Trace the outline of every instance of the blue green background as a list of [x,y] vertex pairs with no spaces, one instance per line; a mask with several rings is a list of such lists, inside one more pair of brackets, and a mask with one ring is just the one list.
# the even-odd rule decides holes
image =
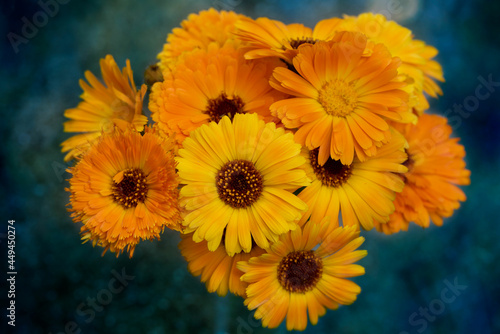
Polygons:
[[[78,81],[87,69],[99,74],[99,59],[111,53],[122,68],[130,58],[137,83],[141,82],[143,70],[154,61],[169,31],[191,13],[214,6],[220,9],[231,9],[255,18],[261,16],[313,26],[317,20],[345,14],[356,15],[364,11],[384,12],[413,31],[415,37],[439,48],[438,61],[443,65],[446,82],[442,85],[444,96],[431,100],[431,112],[448,115],[458,137],[467,150],[467,165],[472,172],[471,185],[464,188],[468,199],[452,218],[446,219],[443,227],[424,229],[413,226],[409,232],[391,236],[380,235],[373,231],[363,233],[367,240],[363,246],[370,255],[359,262],[366,268],[366,275],[355,279],[363,291],[353,305],[328,312],[316,326],[308,326],[306,333],[500,333],[499,229],[500,87],[493,87],[489,96],[464,115],[453,112],[453,105],[473,102],[480,76],[500,83],[500,28],[499,23],[500,1],[406,1],[379,0],[321,1],[268,1],[234,0],[205,1],[113,0],[66,1],[44,23],[40,2],[26,1],[1,1],[0,30],[2,36],[0,67],[1,142],[0,167],[0,221],[1,315],[2,333],[111,333],[286,333],[284,326],[271,330],[261,328],[239,298],[232,296],[222,297],[206,292],[205,286],[189,274],[177,246],[179,237],[167,230],[159,242],[140,244],[132,259],[107,254],[101,258],[101,250],[80,242],[79,225],[73,223],[66,211],[68,197],[65,167],[59,144],[70,135],[63,133],[64,110],[77,105],[81,92]],[[8,219],[16,220],[16,328],[7,326],[7,300],[6,279],[7,263],[6,232]],[[105,298],[114,270],[135,277],[92,314],[88,302],[91,298]],[[23,17],[33,23],[34,14],[43,25],[16,50],[7,38],[9,32],[22,36]],[[452,302],[444,303],[443,290],[453,281],[461,286]],[[430,308],[427,318],[418,312]],[[454,294],[445,292],[444,298],[448,301]]]

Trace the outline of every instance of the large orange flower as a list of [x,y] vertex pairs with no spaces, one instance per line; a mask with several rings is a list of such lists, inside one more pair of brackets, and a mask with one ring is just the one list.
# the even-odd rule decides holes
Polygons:
[[435,225],[442,226],[444,217],[450,217],[456,209],[460,208],[460,202],[467,200],[464,192],[457,186],[470,184],[470,171],[465,168],[465,151],[463,146],[458,143],[459,138],[450,138],[453,129],[447,124],[446,118],[440,116],[423,114],[416,125],[395,125],[404,135],[407,139],[409,146],[407,150],[408,158],[405,164],[408,168],[408,172],[402,174],[405,184],[402,192],[396,195],[395,204],[395,212],[390,216],[390,220],[387,224],[375,225],[378,230],[388,234],[408,229],[408,223],[413,222],[424,228],[429,227],[431,220]]
[[374,45],[371,56],[363,56],[366,46],[366,38],[360,33],[338,33],[330,42],[318,42],[313,45],[305,44],[299,47],[299,53],[293,60],[293,64],[298,74],[285,68],[275,68],[270,84],[278,90],[290,94],[292,98],[279,101],[271,105],[271,112],[280,118],[287,128],[296,129],[295,140],[310,149],[319,148],[318,162],[321,166],[330,158],[341,161],[345,165],[351,164],[355,155],[362,161],[375,155],[378,147],[390,140],[390,132],[387,120],[402,122],[414,121],[415,117],[409,110],[407,105],[408,95],[402,89],[405,85],[398,76],[399,58],[393,58],[382,44]]
[[224,115],[232,119],[236,113],[256,113],[260,118],[267,122],[280,120],[270,115],[269,106],[275,101],[281,99],[285,95],[271,88],[268,81],[273,69],[277,66],[285,66],[275,59],[269,59],[252,61],[244,60],[242,50],[238,49],[234,43],[227,42],[222,48],[214,43],[210,44],[207,50],[197,50],[183,56],[174,69],[166,75],[163,82],[157,83],[153,86],[149,104],[153,120],[158,123],[161,129],[170,134],[175,134],[180,144],[194,130],[203,124],[213,121],[218,122]]
[[83,80],[79,81],[84,93],[80,97],[84,100],[75,108],[67,109],[64,114],[70,120],[64,123],[64,132],[82,132],[83,134],[73,136],[62,143],[62,152],[68,152],[63,160],[67,161],[83,153],[90,147],[90,143],[94,141],[104,132],[110,132],[116,125],[125,130],[130,124],[138,131],[142,131],[147,122],[147,117],[142,114],[142,106],[147,87],[143,84],[140,91],[136,89],[129,60],[121,73],[112,55],[107,55],[100,63],[104,85],[89,71],[84,72],[89,85]]
[[75,166],[67,170],[73,175],[68,190],[70,194],[70,210],[74,221],[84,223],[81,229],[82,239],[105,248],[104,252],[109,250],[118,254],[127,250],[132,257],[136,245],[142,240],[158,239],[165,226],[178,229],[181,217],[178,202],[178,178],[175,172],[175,163],[172,151],[173,143],[165,137],[160,137],[155,130],[146,127],[144,136],[134,130],[121,131],[117,128],[109,133],[105,133],[92,145]]

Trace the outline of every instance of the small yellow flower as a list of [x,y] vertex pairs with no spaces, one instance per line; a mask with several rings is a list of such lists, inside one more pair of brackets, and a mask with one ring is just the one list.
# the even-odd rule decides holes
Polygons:
[[375,223],[382,225],[388,221],[395,208],[393,202],[397,193],[402,191],[404,183],[398,173],[406,172],[407,168],[402,163],[408,158],[404,151],[405,143],[404,137],[398,133],[393,131],[392,140],[379,149],[376,156],[362,162],[356,159],[349,165],[342,164],[339,160],[332,160],[330,157],[322,167],[318,162],[318,148],[311,151],[304,149],[303,154],[306,158],[305,170],[312,181],[311,185],[302,190],[298,197],[308,204],[308,210],[302,218],[299,224],[304,224],[309,218],[313,221],[317,221],[326,216],[332,217],[332,224],[339,224],[338,218],[341,217],[343,226],[353,226],[358,229],[361,227],[366,230],[371,230]]
[[104,132],[109,132],[116,126],[124,129],[131,125],[138,131],[142,131],[147,122],[147,117],[142,114],[142,106],[147,87],[143,84],[139,92],[136,88],[129,60],[121,73],[112,55],[107,55],[100,63],[104,85],[89,71],[84,72],[89,85],[83,80],[79,81],[84,93],[80,97],[84,100],[75,108],[67,109],[63,115],[71,120],[64,123],[64,132],[83,132],[68,139],[62,143],[62,152],[68,152],[63,160],[67,161],[84,153],[97,138]]
[[183,256],[187,262],[189,271],[195,276],[200,276],[201,281],[205,283],[208,292],[216,292],[220,296],[225,296],[228,291],[242,297],[246,296],[245,290],[248,285],[246,282],[240,280],[242,273],[235,265],[240,261],[246,261],[253,257],[263,254],[265,251],[254,243],[249,253],[242,251],[231,256],[228,255],[223,241],[215,251],[210,251],[206,241],[202,241],[198,243],[194,242],[192,233],[189,234],[181,234],[182,241],[178,244]]
[[359,237],[359,231],[352,227],[335,227],[330,225],[329,219],[325,218],[320,222],[308,222],[303,228],[286,233],[264,254],[238,263],[237,267],[245,273],[240,279],[249,284],[246,291],[247,295],[244,303],[251,310],[255,310],[255,319],[262,319],[263,327],[275,328],[286,318],[286,326],[288,330],[304,330],[307,325],[307,316],[312,325],[317,324],[319,317],[324,315],[327,309],[337,309],[339,305],[348,305],[353,303],[361,291],[360,287],[346,278],[363,275],[365,271],[363,267],[353,263],[368,255],[366,250],[356,250],[364,241],[364,237]]

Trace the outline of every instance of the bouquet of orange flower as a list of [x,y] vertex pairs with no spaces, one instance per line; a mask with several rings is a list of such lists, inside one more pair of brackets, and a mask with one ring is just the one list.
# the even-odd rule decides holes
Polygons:
[[305,330],[308,320],[314,325],[326,310],[353,303],[362,289],[348,278],[365,274],[364,267],[354,263],[368,254],[361,247],[360,230],[376,229],[389,235],[407,229],[411,221],[426,229],[432,222],[440,226],[466,198],[459,186],[468,184],[470,173],[465,167],[463,146],[459,144],[445,118],[426,113],[429,107],[428,98],[443,94],[436,81],[444,81],[441,65],[433,59],[438,50],[413,37],[411,31],[380,15],[369,14],[322,20],[313,28],[263,18],[253,19],[231,12],[212,9],[191,15],[170,33],[156,64],[147,69],[144,80],[150,87],[149,104],[153,125],[143,113],[143,101],[148,89],[146,85],[136,88],[129,61],[121,72],[111,55],[101,60],[102,82],[89,72],[84,73],[88,83],[81,79],[82,100],[76,108],[66,110],[65,132],[81,132],[62,143],[65,160],[77,159],[69,179],[70,207],[74,221],[81,224],[82,239],[119,255],[126,250],[131,257],[139,241],[157,239],[166,226],[182,235],[179,247],[191,273],[206,283],[207,290],[225,296],[228,291],[244,298],[244,303],[266,327],[276,327],[286,319],[287,330]]

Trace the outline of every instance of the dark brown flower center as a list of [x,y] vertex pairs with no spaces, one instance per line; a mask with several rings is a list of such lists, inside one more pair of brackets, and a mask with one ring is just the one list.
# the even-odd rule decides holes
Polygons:
[[289,42],[292,48],[295,49],[296,49],[301,45],[306,43],[310,44],[314,44],[318,41],[317,40],[312,38],[313,37],[304,37],[300,39],[291,39]]
[[299,293],[304,293],[313,289],[321,278],[323,266],[321,259],[316,256],[314,251],[297,251],[290,253],[282,259],[278,266],[277,273],[279,282],[284,289],[290,292]]
[[236,114],[244,113],[244,104],[240,97],[236,96],[229,98],[225,93],[221,93],[216,99],[212,99],[208,101],[207,108],[204,113],[209,115],[211,121],[219,122],[223,116],[228,116],[232,120]]
[[351,165],[344,165],[338,160],[334,160],[329,158],[323,166],[319,165],[318,160],[318,156],[319,148],[311,150],[309,155],[311,164],[314,172],[316,176],[324,185],[334,187],[338,187],[345,183],[348,180],[352,173]]
[[225,164],[216,175],[216,184],[219,197],[226,204],[234,208],[244,208],[251,205],[253,203],[260,197],[263,189],[263,182],[261,174],[257,170],[252,162],[244,160],[235,160]]
[[126,169],[123,174],[123,179],[118,183],[113,181],[112,190],[112,195],[115,202],[120,203],[123,207],[127,208],[134,207],[140,202],[144,202],[146,198],[148,190],[147,180],[142,170],[138,169]]
[[411,172],[414,166],[415,162],[411,155],[409,154],[408,149],[405,149],[405,153],[406,153],[408,157],[407,158],[402,164],[408,168],[408,172]]
[[405,183],[405,184],[408,182],[407,175],[412,172],[413,169],[415,164],[415,161],[412,157],[408,151],[408,149],[405,149],[405,153],[407,154],[407,158],[402,164],[408,168],[408,171],[405,173],[398,174]]

